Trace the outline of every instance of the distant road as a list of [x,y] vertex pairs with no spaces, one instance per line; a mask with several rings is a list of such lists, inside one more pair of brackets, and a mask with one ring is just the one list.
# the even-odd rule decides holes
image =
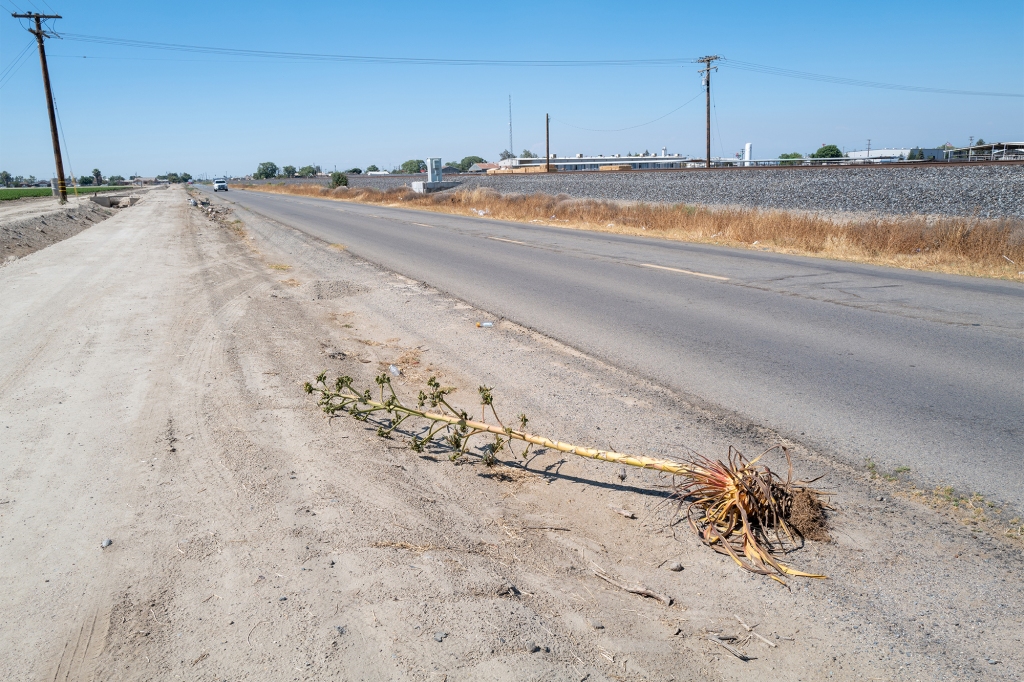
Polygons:
[[927,273],[760,252],[511,223],[332,201],[234,190],[222,197],[331,243],[343,243],[352,253],[448,292],[490,312],[536,330],[707,404],[734,413],[858,465],[871,458],[884,470],[906,465],[926,485],[946,484],[1024,506],[1024,286],[1016,283]]

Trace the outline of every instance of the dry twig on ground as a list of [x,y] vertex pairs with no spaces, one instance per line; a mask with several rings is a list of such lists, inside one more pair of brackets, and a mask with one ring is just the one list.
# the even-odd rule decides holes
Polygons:
[[601,568],[594,565],[592,567],[594,575],[618,588],[630,593],[655,599],[661,602],[666,606],[671,606],[673,600],[668,596],[658,593],[639,583],[629,584],[621,581],[611,576]]

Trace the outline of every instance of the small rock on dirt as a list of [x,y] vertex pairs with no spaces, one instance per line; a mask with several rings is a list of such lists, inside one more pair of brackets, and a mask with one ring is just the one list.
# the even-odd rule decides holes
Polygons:
[[528,640],[525,644],[527,652],[531,653],[535,653],[540,651],[540,647],[532,640]]
[[441,631],[435,633],[434,638],[435,642],[442,642],[448,635],[448,633]]
[[588,618],[587,621],[588,625],[594,629],[605,629],[603,623],[596,619]]
[[666,565],[667,569],[674,572],[678,572],[683,570],[684,568],[682,564],[678,562],[671,562]]
[[106,538],[108,539],[104,539],[101,543],[101,548],[105,549],[106,548],[112,545],[113,543],[112,539]]
[[497,589],[496,594],[499,596],[515,596],[519,593],[516,587],[509,583],[504,583]]

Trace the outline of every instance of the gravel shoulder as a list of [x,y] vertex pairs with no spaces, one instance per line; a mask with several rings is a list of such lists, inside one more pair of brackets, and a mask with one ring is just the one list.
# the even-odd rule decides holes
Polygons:
[[[662,478],[637,470],[620,482],[616,468],[548,453],[489,469],[473,462],[455,466],[440,453],[416,454],[355,421],[323,418],[300,385],[320,371],[350,374],[363,386],[391,363],[403,368],[396,388],[411,397],[428,376],[437,374],[469,408],[478,384],[494,386],[499,413],[527,412],[536,431],[567,440],[657,455],[677,453],[682,445],[721,457],[730,443],[751,454],[780,441],[778,434],[687,403],[673,393],[511,323],[477,329],[486,312],[243,209],[217,221],[187,206],[184,191],[172,188],[76,236],[0,269],[0,472],[0,605],[19,622],[0,642],[0,677],[7,679],[498,679],[611,680],[1020,679],[1024,561],[1019,546],[988,537],[927,508],[901,499],[813,451],[791,443],[799,476],[824,476],[822,486],[834,490],[833,543],[811,543],[788,558],[792,566],[831,575],[828,581],[792,581],[792,590],[738,570],[728,559],[704,549],[678,519]],[[672,607],[624,592],[593,576],[593,566],[673,597]],[[705,636],[710,631],[731,635],[752,660],[741,661]],[[737,615],[776,646],[747,637]],[[611,512],[609,503],[637,512],[634,521]]]
[[[850,213],[884,216],[915,215],[972,216],[991,218],[1024,218],[1024,164],[1008,163],[1004,165],[952,165],[852,168],[797,168],[665,171],[591,172],[479,176],[465,175],[454,176],[463,189],[486,187],[502,193],[565,195],[569,197],[652,203],[682,203],[715,206],[738,206],[767,209],[800,210],[830,215]],[[349,180],[351,187],[366,186],[384,190],[411,183],[413,176],[352,176]]]

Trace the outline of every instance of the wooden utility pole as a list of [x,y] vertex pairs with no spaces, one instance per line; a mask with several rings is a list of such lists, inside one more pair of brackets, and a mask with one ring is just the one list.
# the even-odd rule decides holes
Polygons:
[[43,30],[41,21],[45,19],[61,19],[61,15],[45,15],[37,13],[27,13],[23,14],[13,13],[12,17],[34,20],[35,27],[27,29],[36,37],[40,57],[43,81],[47,104],[58,183],[59,199],[61,204],[67,203],[67,193],[54,106],[43,39],[50,36]]
[[549,125],[550,121],[549,114],[546,114],[546,172],[549,173],[551,172],[550,161],[550,144]]
[[717,67],[712,66],[713,62],[722,59],[719,55],[710,55],[696,60],[696,62],[705,64],[705,68],[698,71],[704,75],[703,84],[706,89],[706,168],[711,168],[711,135],[710,131],[711,119],[711,102],[710,98],[711,72],[713,70],[717,71]]

